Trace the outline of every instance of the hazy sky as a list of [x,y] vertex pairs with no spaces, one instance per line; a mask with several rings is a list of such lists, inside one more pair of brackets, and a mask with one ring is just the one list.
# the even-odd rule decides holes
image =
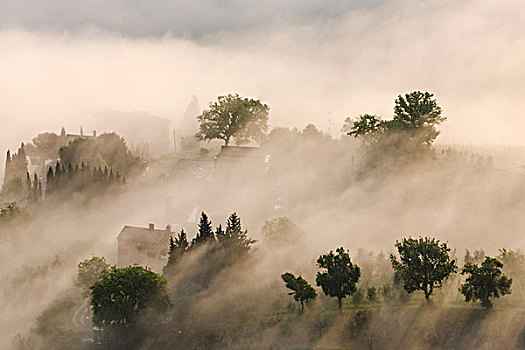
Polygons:
[[77,30],[85,26],[96,26],[128,35],[160,35],[169,30],[175,34],[194,37],[221,31],[240,31],[263,27],[280,22],[307,22],[317,19],[332,19],[354,10],[373,7],[384,0],[271,0],[267,1],[245,0],[195,0],[191,1],[171,0],[125,0],[105,1],[99,0],[79,1],[61,0],[36,2],[32,0],[6,1],[1,0],[2,8],[0,19],[3,27],[16,26],[38,30],[51,28]]
[[525,14],[521,0],[486,0],[466,1],[450,0],[320,1],[168,1],[134,0],[122,1],[0,1],[0,149],[11,148],[41,131],[58,129],[62,126],[77,132],[81,123],[86,131],[94,127],[93,114],[104,109],[141,110],[172,119],[176,126],[192,95],[198,95],[202,108],[217,95],[232,92],[259,98],[270,105],[272,124],[303,127],[311,121],[337,134],[345,117],[369,112],[391,117],[395,96],[417,89],[433,91],[448,117],[441,140],[448,141],[521,143],[524,124],[525,33]]

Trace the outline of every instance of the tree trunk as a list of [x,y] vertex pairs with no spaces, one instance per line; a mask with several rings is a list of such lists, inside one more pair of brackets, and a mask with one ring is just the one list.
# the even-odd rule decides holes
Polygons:
[[342,313],[342,298],[338,297],[338,300],[339,312]]
[[299,301],[301,302],[301,315],[304,311],[304,304],[303,300]]
[[226,148],[229,144],[230,137],[229,139],[229,137],[225,139],[225,146]]

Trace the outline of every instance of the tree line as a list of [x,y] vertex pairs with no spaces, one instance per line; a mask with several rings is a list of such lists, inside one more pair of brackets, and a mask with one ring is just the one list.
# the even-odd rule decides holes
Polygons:
[[[409,237],[395,243],[399,257],[392,254],[390,258],[393,270],[402,281],[404,290],[410,294],[416,291],[420,291],[424,294],[427,304],[431,301],[431,297],[435,290],[442,287],[444,281],[457,271],[456,260],[451,258],[450,249],[446,243],[442,243],[434,238],[426,237],[413,238]],[[513,280],[502,272],[503,264],[499,259],[486,256],[480,265],[467,260],[460,273],[466,276],[465,282],[460,286],[459,290],[464,297],[466,302],[479,302],[484,308],[492,308],[494,299],[511,293],[511,288]],[[324,270],[317,273],[316,284],[322,288],[324,294],[337,298],[340,313],[342,309],[342,299],[355,294],[357,290],[356,286],[361,276],[361,271],[358,265],[352,263],[349,253],[342,246],[336,250],[336,255],[332,250],[327,254],[321,255],[317,260],[317,266]],[[281,276],[294,299],[300,302],[303,310],[306,302],[316,297],[315,289],[301,276],[296,277],[288,272]],[[367,296],[372,302],[375,298],[376,291],[373,286],[367,290]]]

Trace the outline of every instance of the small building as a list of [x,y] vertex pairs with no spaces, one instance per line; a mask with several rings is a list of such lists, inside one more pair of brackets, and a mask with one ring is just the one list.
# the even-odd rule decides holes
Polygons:
[[156,229],[154,224],[149,224],[148,228],[129,226],[125,225],[117,237],[118,244],[117,265],[121,267],[130,266],[135,264],[148,267],[155,272],[161,272],[163,268],[167,263],[167,259],[169,248],[169,240],[173,233],[171,230],[171,225],[167,225],[165,229]]
[[220,152],[215,156],[214,167],[217,171],[226,172],[230,172],[245,168],[248,166],[253,170],[261,171],[265,171],[269,169],[270,165],[271,156],[265,153],[265,151],[259,147],[250,147],[228,146],[221,146]]

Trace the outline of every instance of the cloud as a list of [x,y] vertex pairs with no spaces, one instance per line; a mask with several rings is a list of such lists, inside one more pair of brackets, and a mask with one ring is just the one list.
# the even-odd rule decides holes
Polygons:
[[35,2],[28,0],[23,0],[14,2],[1,0],[3,11],[0,14],[0,23],[5,27],[13,25],[31,29],[44,29],[49,28],[75,30],[87,25],[93,25],[109,30],[131,35],[158,35],[170,30],[177,35],[199,36],[211,32],[244,30],[285,20],[302,21],[318,18],[338,16],[358,8],[370,7],[379,4],[383,0],[336,0],[328,2],[320,0],[257,1],[253,0],[198,0],[194,1],[168,0],[151,1],[147,0],[118,0],[109,2],[97,0],[76,2],[61,0]]
[[[94,127],[93,114],[109,108],[120,110],[141,110],[172,119],[176,125],[192,95],[199,96],[202,108],[217,95],[232,92],[259,98],[270,105],[272,124],[303,127],[310,121],[337,134],[344,117],[373,112],[390,118],[395,96],[416,89],[434,91],[448,118],[440,140],[483,142],[521,142],[520,130],[525,126],[520,112],[525,106],[522,63],[525,57],[524,40],[520,37],[525,21],[525,13],[514,10],[522,5],[517,0],[507,0],[496,4],[491,1],[402,0],[385,2],[372,7],[354,1],[349,7],[339,0],[321,10],[317,1],[290,1],[284,5],[229,2],[198,2],[180,11],[204,17],[197,21],[187,14],[186,20],[201,28],[220,22],[207,19],[224,11],[232,23],[237,17],[256,16],[245,29],[240,23],[235,31],[222,26],[203,29],[198,39],[175,34],[136,36],[114,27],[131,25],[134,14],[142,21],[147,17],[164,29],[175,6],[172,2],[163,7],[147,7],[145,2],[114,2],[83,11],[81,7],[59,12],[60,6],[73,6],[65,2],[47,7],[39,19],[30,19],[39,13],[41,3],[29,8],[27,13],[17,13],[26,5],[11,2],[6,12],[2,11],[2,23],[23,23],[20,27],[0,30],[0,97],[0,121],[4,127],[0,130],[1,148],[13,148],[44,130],[59,130],[60,126],[77,131],[82,123],[86,131]],[[61,21],[71,23],[70,29],[35,30]],[[105,29],[101,21],[116,24]],[[141,30],[137,24],[137,33],[155,33]]]

